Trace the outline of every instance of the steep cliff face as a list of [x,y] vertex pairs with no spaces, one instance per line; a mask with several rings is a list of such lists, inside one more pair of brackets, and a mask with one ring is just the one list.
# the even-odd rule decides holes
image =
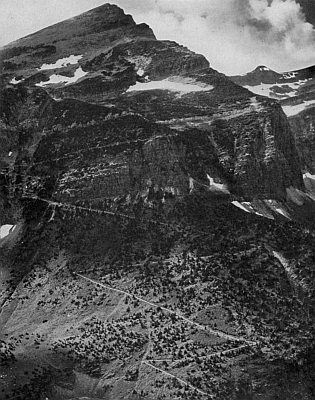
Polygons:
[[[144,182],[136,184],[143,188],[147,183],[160,180],[160,174],[153,175],[151,170],[145,171],[151,163],[145,154],[146,141],[150,140],[150,147],[160,146],[161,137],[168,138],[169,152],[173,152],[178,160],[182,184],[175,188],[177,194],[188,192],[191,178],[209,187],[209,177],[219,180],[231,193],[248,199],[259,198],[283,199],[286,195],[286,188],[293,186],[302,190],[303,184],[298,157],[291,132],[281,108],[274,102],[255,96],[228,81],[224,76],[211,69],[205,59],[171,42],[150,42],[141,40],[112,48],[108,56],[102,54],[88,62],[89,74],[83,80],[69,85],[60,83],[51,85],[45,90],[39,87],[35,89],[28,83],[21,82],[3,93],[4,101],[10,103],[10,93],[24,91],[32,98],[33,93],[48,93],[52,96],[50,109],[46,111],[46,118],[39,130],[35,129],[34,136],[41,138],[38,149],[29,165],[46,162],[52,170],[56,169],[56,193],[61,194],[58,179],[74,200],[86,200],[103,197],[127,196],[135,190],[131,181],[134,149],[141,152]],[[106,82],[93,74],[103,74],[106,67],[118,64],[124,68],[124,72],[107,72]],[[72,159],[85,157],[86,163],[92,154],[90,171],[86,171]],[[16,110],[16,117],[21,125],[29,125],[28,118]],[[79,99],[90,100],[97,104],[85,108]],[[35,176],[29,175],[25,178],[38,181],[38,170],[35,166]],[[174,179],[165,177],[165,186],[172,186]],[[56,167],[55,159],[61,159],[62,168]],[[166,164],[161,153],[161,160],[156,159],[156,164]],[[32,195],[37,195],[35,183]],[[61,98],[75,98],[72,102]],[[104,167],[103,163],[111,165],[109,169]],[[165,171],[169,171],[169,166],[165,165]],[[91,179],[94,170],[95,179]],[[100,153],[99,159],[94,156]],[[24,157],[20,154],[20,162]]]
[[253,71],[242,76],[236,76],[230,77],[230,79],[248,89],[254,93],[278,99],[284,111],[288,117],[292,132],[294,136],[300,159],[302,163],[302,168],[305,173],[313,174],[314,170],[315,155],[313,146],[314,138],[313,121],[315,98],[314,85],[315,69],[314,65],[304,69],[282,73],[277,73],[266,67],[258,67]]
[[[240,96],[239,107],[235,110],[232,101],[216,109],[209,107],[208,98],[219,102],[225,95],[212,93],[218,90],[211,85],[211,94],[199,94],[201,106],[194,105],[197,96],[194,92],[183,95],[165,90],[130,91],[123,97],[111,98],[112,106],[87,104],[76,100],[55,101],[48,97],[42,89],[24,89],[28,100],[17,110],[13,110],[15,118],[19,121],[16,126],[8,125],[6,129],[25,140],[24,146],[10,141],[4,149],[3,171],[13,182],[9,189],[23,197],[43,196],[43,192],[49,194],[47,200],[97,202],[101,199],[112,199],[131,196],[134,201],[151,186],[163,191],[172,189],[176,196],[182,196],[191,190],[191,180],[212,190],[210,177],[227,187],[226,193],[246,199],[260,198],[285,199],[287,187],[293,186],[299,189],[303,187],[298,157],[288,124],[279,106],[275,103],[261,102],[253,97],[246,99],[243,92],[236,88],[236,96]],[[23,109],[34,107],[33,113],[38,119],[35,127],[29,115],[23,116]],[[13,92],[19,93],[19,87],[7,90],[8,96]],[[210,86],[209,81],[214,82],[218,78],[209,76],[206,85]],[[39,101],[38,108],[31,103],[34,98]],[[189,82],[197,82],[195,75]],[[192,83],[181,83],[184,87]],[[145,119],[141,114],[145,108]]]
[[295,134],[296,138],[297,147],[301,158],[302,164],[306,171],[314,174],[315,170],[315,160],[314,156],[315,148],[315,144],[314,119],[313,112],[302,113],[289,119],[292,130]]
[[157,41],[147,24],[138,25],[117,6],[104,6],[19,40],[0,51],[2,66],[0,156],[0,225],[12,226],[0,243],[0,337],[0,362],[5,371],[0,378],[0,398],[48,399],[201,399],[206,398],[240,400],[313,399],[314,335],[314,206],[305,190],[298,151],[286,116],[276,101],[251,93],[211,68],[205,58],[171,41]]

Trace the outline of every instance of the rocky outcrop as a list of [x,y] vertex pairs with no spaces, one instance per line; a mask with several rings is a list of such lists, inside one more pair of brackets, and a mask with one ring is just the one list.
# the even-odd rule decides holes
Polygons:
[[265,66],[258,66],[256,69],[244,75],[232,76],[230,78],[232,81],[242,86],[247,86],[245,85],[254,86],[264,84],[275,84],[279,82],[283,75],[272,70]]
[[0,53],[0,59],[5,72],[21,70],[25,71],[34,68],[40,68],[43,63],[52,63],[59,59],[71,55],[84,54],[91,55],[100,48],[100,42],[104,48],[110,48],[112,44],[121,41],[126,41],[137,37],[150,39],[154,39],[155,37],[151,29],[145,24],[137,25],[131,16],[124,13],[122,9],[114,5],[106,4],[93,10],[68,20],[44,29],[34,34],[30,35],[4,47]]
[[[154,104],[147,99],[147,105],[150,109],[149,121],[140,115],[141,101],[131,95],[128,112],[118,109],[124,104],[117,101],[117,108],[86,104],[77,100],[47,101],[43,89],[34,89],[26,94],[32,98],[42,98],[40,123],[35,128],[21,111],[32,103],[30,99],[15,114],[20,121],[15,131],[19,132],[22,126],[27,126],[28,132],[24,150],[18,147],[18,153],[12,166],[12,174],[20,174],[19,185],[9,190],[18,191],[23,196],[49,195],[60,201],[80,201],[92,203],[101,199],[111,199],[132,196],[133,200],[152,186],[161,191],[170,190],[177,196],[183,196],[190,191],[190,178],[209,188],[209,176],[226,185],[231,194],[247,199],[260,198],[285,198],[286,188],[292,186],[302,189],[303,185],[298,157],[288,123],[278,105],[243,99],[243,106],[237,110],[227,107],[218,114],[195,116],[195,110],[182,100],[170,95],[166,102],[168,115],[163,118],[163,123],[157,124],[153,119],[158,111],[156,99],[163,101],[164,94],[155,93]],[[172,118],[179,107],[190,110],[190,118]],[[44,190],[46,182],[50,189]]]
[[311,66],[300,70],[287,72],[279,74],[272,71],[265,67],[258,67],[253,71],[242,76],[238,76],[230,77],[233,81],[247,88],[257,94],[262,94],[268,97],[279,99],[284,111],[287,115],[301,162],[302,169],[306,172],[313,173],[315,164],[314,159],[314,128],[313,130],[315,95],[314,87],[315,67]]
[[296,140],[297,151],[298,150],[302,165],[304,170],[313,174],[315,173],[315,132],[314,128],[315,120],[312,112],[305,112],[290,118],[289,120],[291,128],[294,133]]
[[[238,159],[236,163],[236,172],[245,187],[244,193],[252,193],[252,197],[259,195],[263,198],[280,198],[287,187],[294,186],[294,187],[303,188],[302,178],[300,172],[300,161],[296,150],[293,136],[291,132],[290,127],[285,116],[279,106],[274,108],[267,118],[260,120],[260,124],[256,125],[257,133],[254,140],[246,135],[242,135],[239,139]],[[253,129],[256,129],[254,124]]]

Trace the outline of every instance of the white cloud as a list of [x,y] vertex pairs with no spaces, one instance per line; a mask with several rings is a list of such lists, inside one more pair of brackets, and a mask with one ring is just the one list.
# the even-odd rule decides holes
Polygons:
[[265,64],[278,71],[300,68],[315,63],[315,33],[314,28],[311,24],[306,22],[301,6],[294,0],[151,0],[147,1],[137,0],[117,0],[116,2],[125,8],[129,12],[135,11],[134,15],[137,22],[144,21],[150,25],[159,39],[171,39],[186,45],[191,49],[204,54],[209,60],[213,67],[228,74],[242,73],[252,69],[261,64]]

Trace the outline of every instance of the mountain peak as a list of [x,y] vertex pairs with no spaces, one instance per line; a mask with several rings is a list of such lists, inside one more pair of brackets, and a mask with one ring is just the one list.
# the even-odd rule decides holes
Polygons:
[[282,75],[272,70],[268,67],[264,65],[259,65],[252,71],[242,75],[229,77],[235,82],[240,85],[244,86],[247,84],[251,85],[270,84],[275,84]]
[[256,67],[253,72],[256,71],[271,71],[270,68],[266,67],[268,66],[262,65],[260,65]]
[[107,3],[103,5],[76,16],[43,29],[9,44],[0,50],[0,62],[5,69],[16,70],[32,67],[37,67],[39,62],[51,63],[63,57],[67,57],[71,54],[91,54],[96,50],[103,48],[110,48],[113,43],[126,42],[136,38],[147,40],[156,40],[155,36],[151,28],[146,24],[136,24],[132,16],[127,14],[120,7]]

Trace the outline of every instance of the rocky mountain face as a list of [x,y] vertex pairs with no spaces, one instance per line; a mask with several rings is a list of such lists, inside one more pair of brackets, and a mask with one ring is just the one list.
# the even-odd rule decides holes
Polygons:
[[[279,102],[249,91],[212,69],[205,58],[172,41],[158,41],[146,23],[138,25],[118,7],[108,4],[19,40],[1,49],[0,213],[1,357],[0,398],[41,399],[235,399],[312,399],[314,395],[314,222],[314,181],[310,171],[303,181],[303,166],[313,161],[311,152],[303,151]],[[262,79],[274,84],[285,77],[259,67],[249,81],[256,85]]]
[[254,93],[258,94],[279,100],[283,107],[284,111],[288,117],[295,115],[304,110],[310,108],[315,104],[314,95],[314,88],[315,66],[312,66],[301,70],[279,73],[272,70],[265,66],[258,66],[255,70],[243,75],[229,77],[232,81],[248,89]]
[[288,117],[291,128],[294,135],[299,156],[301,160],[305,178],[307,174],[314,174],[315,170],[315,146],[314,148],[315,138],[313,128],[314,121],[315,99],[315,65],[301,70],[279,73],[275,72],[264,66],[259,66],[253,71],[242,76],[236,76],[230,77],[234,82],[246,88],[256,94],[259,94],[271,98],[278,99],[284,111]]

